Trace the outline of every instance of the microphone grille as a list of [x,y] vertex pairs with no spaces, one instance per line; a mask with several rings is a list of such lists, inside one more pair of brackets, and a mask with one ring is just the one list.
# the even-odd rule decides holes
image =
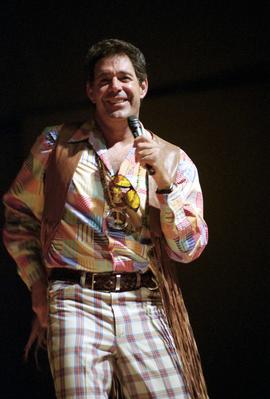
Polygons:
[[139,120],[136,116],[133,115],[128,117],[128,124],[132,132],[133,131],[141,128]]

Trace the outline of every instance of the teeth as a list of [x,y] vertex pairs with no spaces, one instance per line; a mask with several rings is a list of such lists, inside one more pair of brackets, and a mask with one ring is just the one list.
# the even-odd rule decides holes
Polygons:
[[110,103],[114,104],[121,103],[125,101],[125,99],[117,99],[115,100],[109,100]]

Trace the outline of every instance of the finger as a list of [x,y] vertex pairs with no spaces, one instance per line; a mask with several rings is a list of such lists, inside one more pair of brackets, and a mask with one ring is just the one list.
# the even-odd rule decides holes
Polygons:
[[153,164],[151,163],[154,162],[154,157],[152,151],[150,151],[147,149],[148,150],[143,150],[135,154],[135,158],[136,162],[145,163]]
[[24,349],[24,359],[27,360],[29,353],[30,350],[34,343],[38,338],[42,329],[38,317],[36,317],[33,322],[31,332],[26,345]]
[[150,139],[143,135],[141,135],[139,136],[134,139],[134,143],[144,142],[151,141],[153,140],[148,140]]
[[138,156],[142,159],[146,157],[153,157],[154,153],[153,153],[152,149],[141,149],[143,150],[138,150],[137,152]]
[[48,308],[47,304],[43,304],[45,305],[33,306],[33,308],[32,308],[36,315],[42,327],[47,327],[48,312]]
[[46,309],[48,308],[44,309],[39,313],[37,315],[39,321],[41,326],[44,328],[46,328],[48,324],[48,309]]
[[149,140],[147,137],[143,136],[138,136],[134,141],[134,147],[137,147],[143,145],[147,145],[153,143],[153,140]]

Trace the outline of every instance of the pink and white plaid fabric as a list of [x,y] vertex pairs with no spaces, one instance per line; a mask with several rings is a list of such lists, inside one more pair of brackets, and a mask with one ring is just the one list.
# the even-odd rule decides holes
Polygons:
[[117,375],[126,398],[130,399],[169,398],[185,399],[189,397],[184,387],[181,375],[181,365],[175,350],[173,342],[161,305],[158,291],[154,291],[144,288],[134,291],[115,293],[99,292],[84,288],[76,284],[65,283],[56,281],[50,285],[48,293],[50,310],[48,334],[48,346],[49,356],[57,398],[73,399],[108,398],[112,383],[113,372]]

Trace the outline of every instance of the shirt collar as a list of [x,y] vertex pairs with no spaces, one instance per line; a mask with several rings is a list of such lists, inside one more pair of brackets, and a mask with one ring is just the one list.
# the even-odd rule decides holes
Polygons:
[[[102,133],[97,126],[94,119],[85,122],[77,128],[69,139],[67,143],[76,143],[84,141],[87,142],[87,140],[98,155],[102,160],[108,170],[113,174],[113,170],[112,169],[109,161],[107,157],[107,149],[105,141]],[[129,150],[128,158],[129,164],[131,165],[133,164],[132,160],[134,157],[134,149]],[[152,133],[148,131],[143,128],[146,136],[151,137]]]
[[70,138],[69,137],[68,143],[77,143],[79,142],[88,140],[90,134],[94,129],[95,126],[94,121],[87,121],[82,124],[75,130]]
[[[68,140],[68,143],[75,143],[83,141],[89,140],[90,144],[94,147],[101,145],[102,148],[106,148],[105,142],[102,134],[98,128],[94,120],[88,120],[80,125],[78,129],[76,129],[72,135]],[[143,124],[142,127],[143,128],[146,135],[146,136],[151,137],[153,133],[144,129]]]
[[88,142],[94,150],[102,160],[107,168],[112,173],[111,167],[109,161],[106,156],[107,150],[106,144],[102,133],[97,126],[94,120],[90,120],[85,122],[77,128],[69,139],[67,143],[73,144],[81,142]]

